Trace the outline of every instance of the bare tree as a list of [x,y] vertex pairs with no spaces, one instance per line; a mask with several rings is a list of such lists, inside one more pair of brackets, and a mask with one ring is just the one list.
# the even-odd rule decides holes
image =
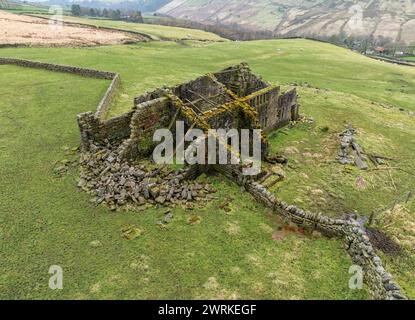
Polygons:
[[0,0],[0,8],[8,8],[9,6],[8,1],[6,0]]

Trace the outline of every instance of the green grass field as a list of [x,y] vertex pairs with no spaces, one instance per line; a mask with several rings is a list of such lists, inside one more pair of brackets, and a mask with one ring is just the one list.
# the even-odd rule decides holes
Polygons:
[[412,57],[407,57],[403,58],[404,60],[411,61],[415,61],[415,56],[410,56]]
[[[348,290],[350,260],[339,242],[315,235],[294,233],[279,241],[272,240],[272,233],[284,224],[231,183],[219,177],[201,177],[211,180],[218,191],[217,198],[207,206],[189,210],[175,207],[173,221],[165,231],[155,225],[166,209],[155,207],[139,213],[120,211],[112,214],[106,207],[94,207],[87,195],[76,188],[78,170],[75,164],[63,178],[54,177],[53,170],[56,162],[77,159],[70,149],[79,145],[79,134],[75,119],[77,113],[94,109],[109,82],[50,72],[0,65],[0,175],[2,180],[0,190],[0,298],[112,298],[131,299],[160,298],[333,299],[363,299],[368,297],[365,291]],[[286,154],[290,160],[286,180],[271,189],[282,200],[333,216],[354,210],[365,216],[388,205],[399,195],[415,188],[412,165],[415,148],[415,118],[407,112],[415,110],[415,69],[376,61],[334,46],[305,40],[278,40],[235,43],[153,42],[134,45],[87,48],[38,48],[0,49],[0,55],[88,67],[120,72],[122,85],[110,115],[120,114],[132,107],[132,99],[144,91],[166,84],[171,85],[245,60],[268,81],[285,85],[297,82],[302,113],[314,118],[315,124],[301,124],[270,134],[272,151]],[[404,256],[396,257],[381,253],[385,264],[409,297],[415,298],[413,225],[415,201],[411,200],[403,205],[407,211],[396,216],[396,224],[386,225],[380,221],[378,227],[397,239],[405,249]],[[344,167],[334,162],[338,146],[338,134],[349,122],[357,128],[359,141],[366,150],[399,159],[391,165],[406,170],[360,171],[352,167]],[[48,290],[48,267],[54,264],[62,266],[64,273],[64,291]],[[139,238],[129,241],[122,238],[121,227],[132,223],[144,231]],[[190,226],[185,222],[192,213],[202,218],[200,225]],[[219,208],[224,199],[229,199],[232,211],[228,213]],[[357,186],[357,180],[365,182]]]
[[[86,24],[98,27],[104,27],[115,28],[127,31],[133,31],[142,33],[148,35],[153,40],[189,40],[212,41],[229,41],[215,34],[201,30],[166,26],[141,23],[134,23],[121,21],[117,21],[104,19],[69,16],[64,16],[62,21]],[[46,18],[48,15],[39,15]]]
[[0,4],[0,9],[3,10],[13,13],[20,14],[48,14],[49,8],[48,6],[37,5],[26,3],[16,3],[10,2],[7,7],[5,6],[2,7]]

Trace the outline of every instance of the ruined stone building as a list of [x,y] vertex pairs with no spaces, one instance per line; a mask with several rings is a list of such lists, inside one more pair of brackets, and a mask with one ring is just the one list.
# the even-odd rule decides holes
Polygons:
[[[303,228],[317,230],[323,234],[341,239],[354,264],[361,266],[365,275],[364,280],[372,296],[376,299],[406,299],[404,294],[384,267],[372,244],[364,226],[352,217],[335,219],[318,213],[308,212],[280,200],[264,186],[258,176],[246,177],[240,172],[246,167],[244,163],[225,165],[218,164],[205,166],[191,165],[175,170],[158,170],[164,168],[146,168],[137,161],[152,154],[154,148],[153,135],[158,128],[175,130],[174,121],[184,121],[185,129],[194,128],[201,129],[205,132],[211,129],[262,129],[266,131],[281,127],[299,118],[296,89],[283,93],[279,87],[268,84],[252,73],[247,64],[243,63],[174,87],[158,89],[135,98],[133,108],[123,115],[107,120],[105,116],[116,88],[120,81],[120,75],[116,73],[21,59],[0,57],[0,64],[5,64],[63,72],[112,81],[99,105],[95,113],[89,112],[78,115],[78,123],[81,134],[80,177],[78,186],[93,195],[97,204],[106,203],[112,211],[128,202],[136,205],[169,203],[174,205],[189,201],[208,201],[207,194],[215,191],[208,185],[204,186],[190,181],[208,170],[215,171],[229,178],[250,193],[258,203],[262,203],[273,212]],[[344,140],[345,148],[352,144],[351,128],[348,137]],[[263,139],[263,157],[267,151],[267,141],[264,134]],[[348,161],[346,153],[342,150],[340,161]],[[351,145],[355,152],[359,152],[359,147]]]
[[[206,131],[211,128],[232,129],[262,129],[266,132],[283,126],[299,117],[296,89],[282,93],[279,86],[270,85],[254,74],[245,62],[216,73],[208,74],[189,82],[168,88],[161,88],[135,98],[132,110],[120,116],[107,120],[103,119],[103,113],[98,110],[96,114],[89,112],[78,115],[78,122],[80,129],[83,149],[88,150],[92,144],[98,146],[110,143],[118,149],[118,153],[121,159],[133,160],[143,156],[149,156],[154,148],[152,138],[155,131],[160,128],[169,128],[174,132],[174,121],[182,120],[188,128],[198,128]],[[267,152],[267,143],[264,135],[263,140],[263,153]]]

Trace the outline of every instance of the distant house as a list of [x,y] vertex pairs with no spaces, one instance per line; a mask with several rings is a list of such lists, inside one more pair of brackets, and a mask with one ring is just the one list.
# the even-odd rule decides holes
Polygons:
[[386,49],[383,47],[376,47],[374,50],[376,54],[380,54],[382,55],[386,53]]

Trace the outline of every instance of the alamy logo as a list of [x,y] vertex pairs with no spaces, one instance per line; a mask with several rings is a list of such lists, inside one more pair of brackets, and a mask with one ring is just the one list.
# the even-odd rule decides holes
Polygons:
[[352,275],[349,280],[349,289],[354,290],[361,290],[363,287],[363,268],[357,265],[352,265],[349,269],[349,274],[351,274]]
[[153,136],[153,142],[160,142],[153,151],[153,159],[156,164],[189,164],[212,165],[216,164],[225,165],[229,164],[236,165],[242,165],[242,175],[255,175],[261,172],[261,129],[209,129],[207,133],[199,129],[190,128],[185,134],[185,125],[183,121],[177,121],[176,126],[175,135],[168,129],[160,129],[156,130]]
[[54,31],[61,31],[63,28],[63,8],[58,5],[54,5],[49,8],[48,13],[51,15],[48,21],[49,23],[49,28],[50,28]]
[[355,4],[349,8],[349,13],[353,15],[351,17],[347,24],[350,29],[357,32],[364,31],[363,18],[363,9],[359,4]]
[[49,274],[53,275],[49,278],[49,288],[53,290],[58,290],[56,289],[62,290],[63,288],[63,270],[60,266],[56,265],[52,265],[49,269]]

